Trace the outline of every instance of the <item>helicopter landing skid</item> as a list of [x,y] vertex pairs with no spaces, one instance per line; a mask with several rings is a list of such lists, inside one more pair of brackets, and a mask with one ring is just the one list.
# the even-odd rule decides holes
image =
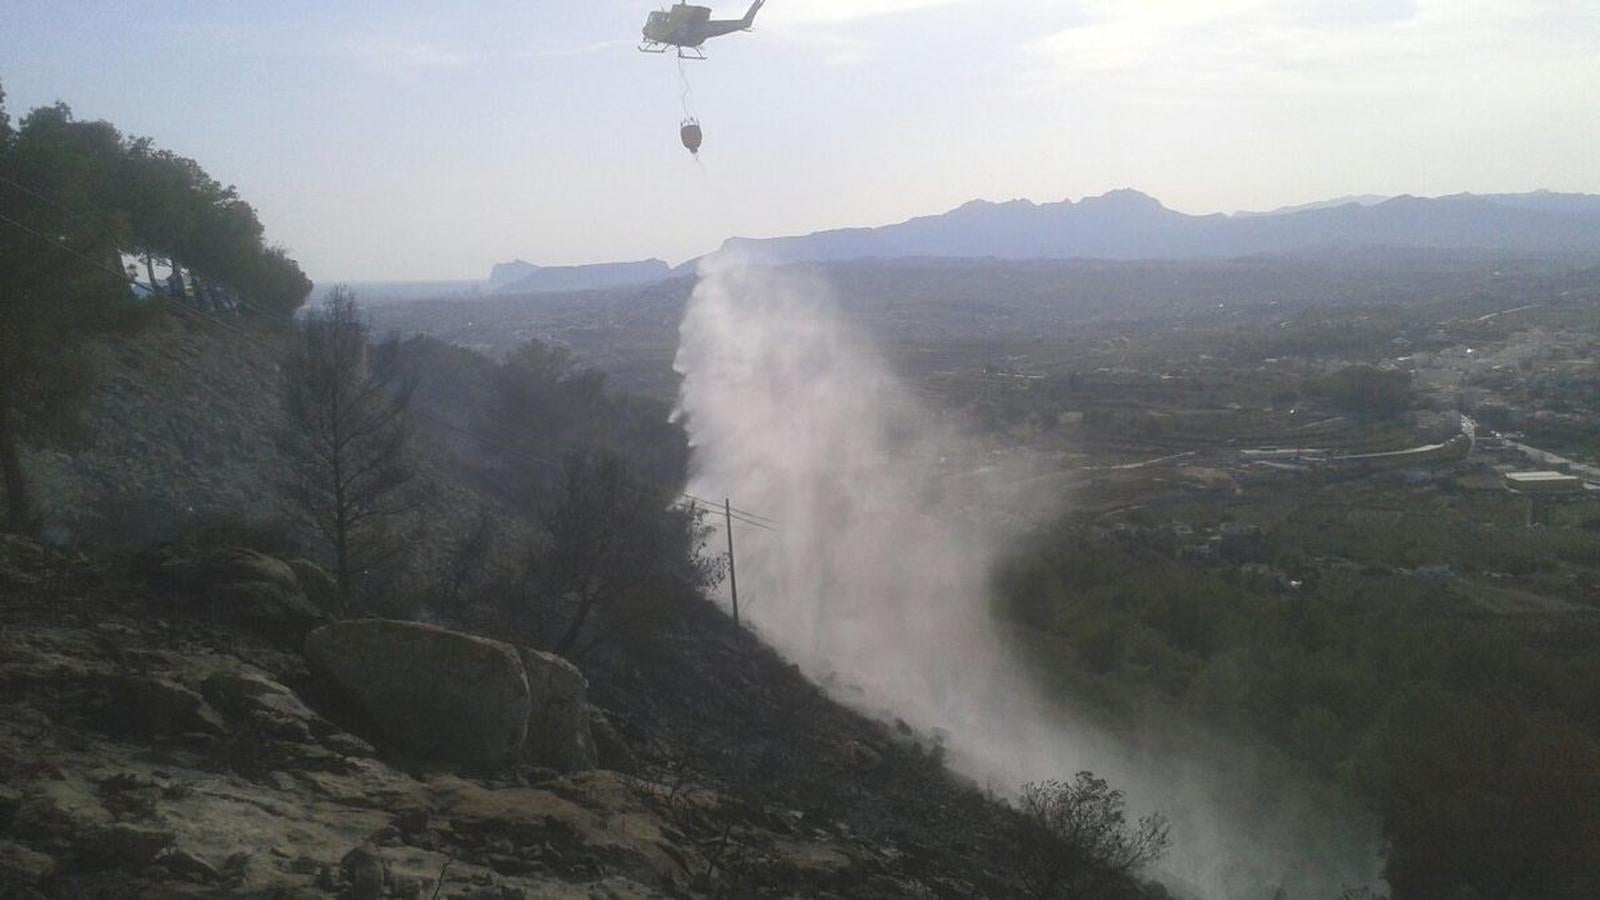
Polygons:
[[[639,52],[659,55],[669,53],[675,45],[651,41],[646,41],[638,45]],[[700,48],[681,47],[676,47],[678,58],[682,60],[704,61],[708,59]]]

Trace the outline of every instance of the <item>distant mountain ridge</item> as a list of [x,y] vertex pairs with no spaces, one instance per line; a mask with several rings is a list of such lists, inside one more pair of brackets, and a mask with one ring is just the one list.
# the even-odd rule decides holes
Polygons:
[[1362,195],[1349,195],[1329,200],[1286,206],[1267,211],[1251,211],[1241,210],[1232,214],[1235,218],[1243,218],[1274,216],[1337,207],[1352,204],[1363,206],[1372,206],[1393,198],[1387,195],[1364,194]]
[[[1476,250],[1600,257],[1600,195],[1538,191],[1514,194],[1459,194],[1433,198],[1356,195],[1263,211],[1191,215],[1171,210],[1155,198],[1133,189],[1118,189],[1099,196],[1041,204],[1029,200],[971,201],[953,210],[885,226],[827,230],[806,235],[758,239],[735,237],[724,242],[720,253],[747,253],[769,264],[917,257],[946,258],[1151,260],[1225,258],[1349,248]],[[502,295],[570,292],[646,286],[695,272],[698,258],[673,267],[661,260],[545,268],[519,259],[493,266],[487,290]]]
[[520,260],[495,265],[491,271],[490,288],[494,293],[505,294],[564,292],[631,287],[657,282],[670,277],[672,270],[666,262],[659,259],[632,262],[560,267],[543,267]]
[[1002,203],[975,200],[949,212],[882,227],[830,230],[803,236],[762,239],[730,238],[721,251],[746,253],[771,264],[905,257],[990,257],[1006,259],[1096,258],[1121,260],[1221,258],[1306,251],[1340,246],[1455,249],[1574,254],[1600,257],[1600,196],[1545,192],[1487,195],[1460,194],[1432,199],[1402,196],[1373,203],[1363,196],[1332,206],[1317,204],[1260,215],[1189,215],[1168,209],[1155,198],[1123,188],[1097,197],[1041,204],[1021,199]]

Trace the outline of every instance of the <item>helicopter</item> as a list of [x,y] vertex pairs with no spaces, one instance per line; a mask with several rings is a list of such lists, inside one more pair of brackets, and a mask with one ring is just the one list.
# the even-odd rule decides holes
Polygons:
[[704,60],[703,44],[711,38],[751,29],[757,14],[767,0],[755,0],[744,17],[740,19],[712,20],[710,7],[691,5],[681,0],[669,9],[650,13],[643,30],[643,40],[639,46],[641,52],[663,54],[675,47],[680,59]]

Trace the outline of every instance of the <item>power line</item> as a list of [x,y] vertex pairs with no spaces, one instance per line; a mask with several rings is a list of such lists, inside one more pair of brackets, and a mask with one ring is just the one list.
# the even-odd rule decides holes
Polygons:
[[11,225],[39,239],[53,248],[67,253],[80,259],[97,269],[115,277],[120,281],[133,287],[149,291],[150,288],[129,277],[126,272],[119,271],[77,250],[66,243],[64,236],[52,236],[40,231],[10,217],[0,214],[0,222]]
[[[499,444],[483,438],[483,431],[498,432],[499,437],[507,441],[525,441],[541,444],[548,450],[559,451],[563,449],[546,436],[491,423],[482,423],[475,430],[449,423],[418,410],[419,417],[426,418],[438,427],[471,437],[486,445],[505,453],[558,469],[562,464],[547,457],[539,456],[524,449],[514,449],[503,443]],[[751,525],[773,531],[782,524],[778,520],[736,507],[731,507],[736,519]],[[726,503],[718,503],[685,491],[675,494],[710,509],[724,507]]]
[[[479,426],[480,431],[485,429],[498,432],[504,438],[542,444],[546,450],[559,451],[563,449],[548,437],[527,431],[490,423],[484,423]],[[736,519],[758,527],[767,527],[769,531],[782,524],[779,520],[734,506],[730,509]],[[718,502],[684,491],[677,495],[711,509],[721,508],[727,505],[726,501]],[[469,431],[440,422],[435,422],[441,426],[476,437],[479,432]],[[546,465],[559,465],[546,458],[530,457]]]
[[10,185],[26,194],[63,212],[73,219],[82,218],[84,214],[69,207],[63,203],[52,198],[4,174],[0,174],[0,181]]
[[[8,224],[38,238],[52,247],[77,258],[92,267],[113,276],[123,283],[137,289],[145,291],[152,297],[159,300],[167,299],[151,287],[142,283],[67,245],[59,238],[54,238],[0,213],[0,223]],[[178,301],[172,301],[168,307],[193,316],[198,316],[237,335],[249,338],[247,333],[231,324]]]
[[[555,469],[564,469],[563,463],[485,437],[481,430],[472,429],[450,423],[426,411],[414,410],[413,414],[442,429],[469,437],[486,446],[508,455]],[[768,531],[777,532],[776,528],[764,522],[742,515],[734,515],[735,521]],[[700,504],[711,510],[718,506],[688,493],[679,493],[674,496]],[[636,488],[637,493],[642,496],[647,495],[644,488]],[[510,434],[502,429],[501,433],[503,437]]]
[[[731,510],[737,520],[742,517],[752,520],[751,524],[767,523],[774,526],[778,526],[782,524],[779,520],[736,507],[732,505]],[[714,501],[699,497],[685,491],[681,496],[713,508],[719,505]]]
[[[8,176],[0,174],[0,181],[13,187],[61,211],[74,220],[90,219],[98,226],[105,226],[107,214],[99,211],[77,210]],[[160,290],[153,284],[146,284],[128,276],[125,272],[114,272],[118,277],[134,287],[156,296],[162,296]],[[269,315],[258,307],[243,302],[242,298],[230,297],[229,299],[248,306],[259,314]],[[39,233],[14,220],[8,220],[14,225],[37,235]],[[177,264],[174,259],[170,265],[176,272]],[[191,272],[198,285],[198,276],[191,268]],[[87,260],[99,267],[104,268],[97,261]],[[148,261],[150,255],[148,250],[145,255]],[[48,236],[38,235],[48,240]],[[119,245],[119,253],[123,252]]]

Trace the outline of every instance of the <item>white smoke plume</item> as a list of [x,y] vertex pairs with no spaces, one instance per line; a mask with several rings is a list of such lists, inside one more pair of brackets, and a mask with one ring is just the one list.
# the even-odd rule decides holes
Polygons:
[[1281,886],[1290,897],[1337,897],[1342,886],[1375,882],[1376,856],[1369,826],[1315,805],[1287,777],[1266,778],[1249,754],[1169,721],[1115,734],[1039,693],[990,613],[988,571],[1017,524],[1049,513],[1030,493],[1031,464],[990,453],[918,402],[863,333],[842,315],[825,282],[797,270],[765,268],[723,256],[706,262],[685,315],[676,365],[683,378],[680,409],[694,449],[693,493],[732,497],[736,506],[778,519],[777,532],[738,526],[738,577],[744,618],[761,636],[846,703],[944,737],[952,767],[1001,794],[1012,794],[1025,782],[1091,770],[1127,790],[1134,813],[1162,811],[1173,823],[1174,848],[1157,874],[1178,893],[1206,898],[1269,898]]

